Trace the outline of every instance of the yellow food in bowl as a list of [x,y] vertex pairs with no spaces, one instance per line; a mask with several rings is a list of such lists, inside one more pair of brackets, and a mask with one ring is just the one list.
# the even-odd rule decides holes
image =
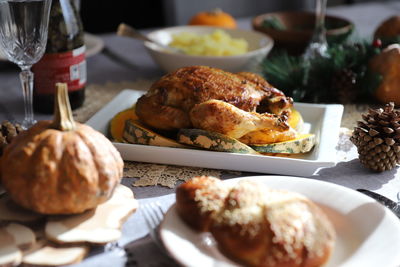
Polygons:
[[177,48],[183,51],[189,55],[214,56],[228,56],[244,54],[248,51],[248,44],[246,40],[242,38],[233,38],[226,32],[222,30],[216,30],[210,34],[201,35],[189,32],[182,32],[177,34],[173,34],[171,43],[169,43],[169,46]]

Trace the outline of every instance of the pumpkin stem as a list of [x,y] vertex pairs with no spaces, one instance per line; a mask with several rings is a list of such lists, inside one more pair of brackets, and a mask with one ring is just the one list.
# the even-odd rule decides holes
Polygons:
[[62,131],[70,131],[75,129],[76,127],[75,121],[74,121],[68,95],[67,83],[56,83],[56,91],[54,107],[54,117],[52,125],[53,127]]
[[222,13],[223,13],[222,9],[218,7],[216,8],[212,9],[214,10],[209,11],[209,14],[214,15],[218,15]]

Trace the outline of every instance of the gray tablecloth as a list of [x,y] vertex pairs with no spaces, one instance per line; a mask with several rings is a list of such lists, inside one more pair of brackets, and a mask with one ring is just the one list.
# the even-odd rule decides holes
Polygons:
[[[88,73],[88,83],[95,83],[99,84],[111,81],[115,82],[158,77],[163,74],[145,51],[143,46],[139,41],[118,37],[113,34],[100,35],[105,43],[106,51],[87,59]],[[168,258],[164,257],[155,245],[150,241],[141,213],[138,212],[131,216],[124,226],[124,234],[118,245],[126,248],[127,253],[117,247],[103,247],[94,249],[89,257],[78,266],[124,266],[127,260],[129,266],[163,266],[174,265]],[[334,167],[321,170],[318,175],[310,178],[332,182],[351,188],[366,188],[382,194],[394,200],[400,187],[400,173],[397,169],[379,174],[372,173],[360,165],[352,149],[346,160],[341,161]],[[369,37],[379,23],[390,16],[400,13],[400,2],[385,2],[383,3],[372,3],[329,8],[328,13],[348,18],[355,23],[358,36]],[[18,69],[5,62],[0,62],[0,122],[4,119],[14,119],[19,120],[23,117],[22,94],[18,78]],[[137,188],[132,188],[141,204],[158,200],[167,209],[174,200],[173,190],[160,187]],[[109,57],[107,53],[119,55],[131,62],[133,66],[128,67],[115,61]],[[250,18],[239,19],[239,27],[244,28],[250,28]],[[48,115],[37,114],[36,119],[50,119]],[[123,183],[131,185],[130,179],[124,179]],[[222,178],[229,178],[227,175]]]

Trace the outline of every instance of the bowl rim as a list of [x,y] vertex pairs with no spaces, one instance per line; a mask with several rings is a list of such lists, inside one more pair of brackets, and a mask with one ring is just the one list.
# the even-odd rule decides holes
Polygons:
[[162,48],[156,48],[156,46],[150,42],[146,41],[144,43],[145,47],[151,51],[163,54],[170,54],[174,56],[185,58],[197,59],[236,59],[250,57],[259,53],[264,50],[268,51],[271,50],[274,45],[274,41],[273,38],[266,34],[255,30],[249,30],[237,28],[238,29],[232,29],[215,26],[186,25],[182,25],[178,26],[168,27],[152,31],[146,34],[150,39],[152,35],[161,32],[179,29],[194,29],[192,28],[201,29],[210,29],[208,30],[217,29],[221,29],[227,32],[244,32],[256,35],[261,39],[259,40],[265,39],[266,41],[264,45],[258,48],[239,55],[221,56],[212,56],[194,55],[190,55],[163,51]]
[[[275,15],[288,15],[292,14],[299,15],[311,15],[315,16],[315,13],[308,11],[279,11],[275,12],[271,12],[258,15],[252,18],[252,27],[253,29],[262,31],[263,30],[273,33],[291,32],[296,33],[303,33],[312,34],[313,30],[311,29],[305,30],[299,29],[279,30],[265,27],[261,26],[261,20],[265,17]],[[326,35],[334,35],[343,34],[354,28],[354,23],[346,18],[334,15],[326,14],[324,19],[331,19],[340,20],[348,24],[341,27],[333,29],[326,30]]]

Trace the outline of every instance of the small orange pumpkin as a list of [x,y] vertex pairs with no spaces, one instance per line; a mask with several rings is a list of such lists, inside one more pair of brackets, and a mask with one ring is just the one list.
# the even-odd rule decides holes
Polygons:
[[198,13],[191,18],[189,22],[189,25],[196,25],[217,26],[227,28],[231,28],[233,29],[237,27],[236,21],[230,14],[223,12],[220,8],[219,10],[218,8],[211,11],[201,12]]
[[374,39],[378,39],[379,38],[384,40],[398,37],[400,34],[400,16],[392,16],[384,21],[379,25],[375,31],[374,35]]
[[70,214],[79,213],[95,207],[110,198],[115,188],[120,182],[123,172],[123,161],[118,151],[105,136],[88,126],[74,122],[69,103],[66,84],[57,84],[57,89],[54,121],[40,121],[32,127],[18,135],[6,148],[1,160],[2,174],[2,180],[4,187],[12,199],[19,205],[43,214]]
[[370,60],[369,65],[370,70],[374,72],[382,75],[382,80],[375,92],[376,99],[382,103],[394,102],[396,105],[400,105],[400,44],[392,44],[386,48],[379,54],[376,55]]

